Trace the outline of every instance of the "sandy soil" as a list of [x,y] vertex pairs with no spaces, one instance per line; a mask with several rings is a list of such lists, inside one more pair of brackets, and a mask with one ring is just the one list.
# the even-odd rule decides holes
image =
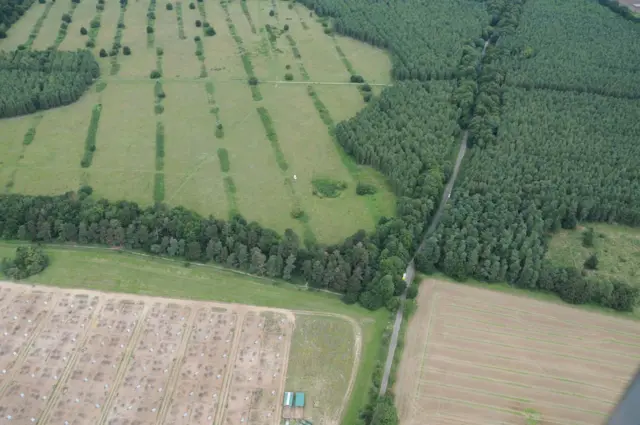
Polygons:
[[417,311],[410,321],[397,381],[394,389],[402,425],[417,425],[427,423],[433,425],[484,424],[525,424],[530,415],[536,418],[531,423],[566,425],[587,425],[603,423],[640,363],[640,323],[587,312],[573,308],[471,287],[432,280],[421,283]]
[[295,316],[290,311],[238,305],[187,301],[88,291],[35,287],[0,282],[0,423],[50,423],[70,425],[107,424],[111,425],[245,423],[267,425],[279,423],[289,351]]

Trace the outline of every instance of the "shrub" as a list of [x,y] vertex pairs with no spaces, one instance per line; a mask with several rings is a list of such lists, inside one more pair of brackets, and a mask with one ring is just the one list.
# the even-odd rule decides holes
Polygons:
[[288,6],[288,10],[289,8],[290,10],[293,9],[293,4],[290,3]]
[[131,50],[129,46],[124,46],[123,49],[123,54],[128,56],[129,55],[131,54]]
[[322,26],[325,28],[329,27],[328,26],[328,24],[325,20],[325,22],[322,22]]
[[100,21],[96,19],[93,19],[90,23],[90,27],[96,29],[94,28],[99,28],[101,25]]
[[195,26],[199,28],[200,27],[202,26],[202,22],[200,20],[196,20],[195,22]]
[[160,103],[156,103],[154,107],[154,111],[156,115],[158,115],[162,114],[164,110],[164,106],[161,104]]
[[286,81],[292,81],[294,78],[293,74],[291,73],[286,73],[284,77]]
[[195,42],[197,42],[201,41],[201,37],[199,36],[195,36],[194,39]]
[[598,266],[598,259],[596,254],[592,254],[592,255],[588,257],[584,264],[585,269],[594,270],[596,270]]
[[18,50],[25,50],[26,48],[27,47],[23,44],[19,44],[21,45],[18,45]]
[[152,70],[150,74],[150,78],[153,79],[157,79],[161,77],[161,73],[157,70]]
[[367,195],[374,194],[377,192],[377,188],[373,185],[366,183],[359,182],[357,185],[356,190],[356,194],[362,196]]
[[147,14],[147,18],[150,19],[154,20],[156,19],[155,12],[151,11],[150,10]]
[[167,3],[166,6],[166,10],[170,11],[173,10],[173,4],[171,3]]
[[48,266],[49,262],[48,256],[43,251],[41,247],[29,246],[21,246],[16,249],[16,253],[13,259],[4,258],[2,261],[2,270],[8,278],[18,280],[23,279],[36,274],[42,271]]
[[120,49],[112,48],[109,53],[109,56],[116,56],[118,54],[119,50]]
[[67,23],[71,23],[72,19],[70,14],[68,13],[64,13],[62,16],[62,21]]
[[103,58],[107,56],[108,55],[106,50],[103,47],[99,52],[99,56]]
[[117,26],[120,29],[125,29],[126,26],[125,25],[123,22],[119,22]]
[[362,76],[355,74],[353,75],[351,75],[350,80],[351,83],[362,83],[364,82],[364,78]]
[[258,79],[255,77],[250,77],[248,81],[249,85],[256,86],[258,83]]
[[96,10],[99,11],[104,11],[105,6],[103,5],[105,4],[100,4],[96,5]]
[[594,229],[590,227],[585,231],[582,234],[582,243],[584,247],[593,247],[594,243]]
[[212,36],[216,35],[216,33],[213,27],[207,27],[204,32],[206,36]]
[[192,1],[189,5],[189,9],[193,10],[196,9],[196,6]]
[[324,178],[317,178],[312,180],[313,194],[321,198],[327,197],[328,198],[334,198],[339,197],[341,193],[348,186],[345,182]]
[[66,22],[62,22],[60,26],[60,27],[62,30],[66,30],[68,27],[68,23]]
[[364,94],[363,99],[366,103],[370,102],[370,101],[372,97],[372,93],[368,92]]
[[368,83],[364,83],[361,87],[361,90],[365,92],[371,92],[371,87]]
[[291,69],[291,65],[287,64],[285,67],[286,70],[287,68],[287,70]]
[[289,25],[287,24],[285,24],[283,28],[284,31],[288,31],[289,29]]
[[156,50],[156,55],[158,56],[162,56],[164,52],[163,48],[161,47],[157,47]]
[[88,34],[88,30],[84,27],[81,27],[80,32],[81,35],[86,35]]
[[269,15],[271,17],[275,16],[275,12],[274,10],[270,10]]
[[297,207],[297,206],[293,208],[290,214],[292,218],[297,219],[301,219],[303,218],[305,214],[303,210],[299,207]]
[[146,32],[147,34],[151,34],[154,33],[154,28],[150,26],[147,26],[146,28]]
[[95,42],[92,40],[88,40],[85,44],[86,47],[89,48],[94,48],[95,46]]
[[333,32],[331,28],[325,28],[324,31],[325,34],[329,35],[333,34],[331,33]]
[[206,20],[203,24],[203,27],[206,28],[210,27],[211,26],[209,22],[207,21]]

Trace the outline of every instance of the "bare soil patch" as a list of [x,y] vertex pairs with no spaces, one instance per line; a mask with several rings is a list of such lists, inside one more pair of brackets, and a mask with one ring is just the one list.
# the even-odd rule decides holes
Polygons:
[[30,423],[135,425],[154,424],[250,424],[269,425],[279,423],[294,317],[290,311],[229,304],[220,304],[50,288],[35,288],[25,285],[0,283],[0,423]]
[[421,285],[417,311],[409,324],[397,382],[394,388],[402,425],[434,424],[441,425],[484,423],[586,425],[603,423],[640,363],[640,323],[614,318],[569,307],[472,287],[427,279]]

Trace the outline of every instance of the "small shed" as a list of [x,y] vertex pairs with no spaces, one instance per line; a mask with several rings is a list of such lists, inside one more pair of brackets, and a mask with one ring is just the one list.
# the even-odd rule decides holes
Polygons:
[[295,393],[294,406],[297,407],[304,407],[305,403],[305,396],[303,392],[297,392]]
[[293,392],[285,392],[284,395],[284,401],[283,403],[284,407],[292,407],[294,398],[294,396]]

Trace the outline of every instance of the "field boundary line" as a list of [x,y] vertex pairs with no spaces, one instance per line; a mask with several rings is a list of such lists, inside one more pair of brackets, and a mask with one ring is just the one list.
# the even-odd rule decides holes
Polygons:
[[131,338],[123,354],[123,357],[117,372],[108,397],[102,407],[102,413],[96,424],[99,425],[103,425],[107,423],[107,421],[111,407],[127,371],[128,367],[131,362],[133,355],[132,355],[139,340],[142,332],[144,328],[146,319],[151,307],[150,303],[145,303],[139,319],[136,325]]
[[165,421],[168,411],[173,401],[173,395],[176,390],[177,383],[180,377],[179,375],[189,341],[195,325],[194,325],[197,315],[198,307],[194,306],[191,310],[187,322],[184,326],[189,327],[183,330],[183,334],[174,359],[166,386],[167,390],[162,400],[155,422],[158,425],[162,425]]
[[[291,333],[290,337],[286,339],[285,343],[286,345],[285,349],[285,353],[283,357],[283,365],[284,363],[283,372],[280,378],[280,383],[278,389],[278,394],[283,395],[285,391],[287,374],[288,374],[288,368],[290,356],[290,352],[292,344],[293,338],[293,334],[295,330],[295,314],[288,314],[284,316],[293,316],[287,318],[292,319]],[[282,418],[282,411],[284,406],[279,401],[276,405],[275,414],[275,419]]]
[[62,391],[75,367],[83,348],[89,339],[91,331],[100,317],[105,302],[104,297],[98,297],[98,303],[92,311],[90,322],[85,327],[83,336],[75,351],[65,366],[60,378],[57,382],[48,398],[48,401],[38,420],[38,423],[44,425],[48,423],[51,413],[56,406]]
[[530,385],[512,381],[476,375],[444,369],[432,366],[430,366],[425,370],[456,377],[466,378],[479,381],[489,381],[504,385],[530,389],[532,390],[558,394],[575,397],[587,400],[591,400],[600,402],[604,404],[614,405],[615,403],[603,399],[570,392],[553,389],[536,385]]
[[240,338],[242,333],[245,319],[246,311],[240,310],[237,313],[237,324],[236,328],[237,330],[234,334],[231,348],[228,360],[233,361],[233,366],[231,366],[224,372],[223,383],[219,399],[219,407],[216,412],[213,422],[215,424],[223,424],[227,414],[226,404],[232,382],[231,381],[232,379],[240,342]]
[[338,423],[341,422],[344,411],[350,400],[358,373],[361,361],[362,351],[362,328],[356,320],[348,316],[336,313],[322,312],[317,312],[305,310],[290,310],[295,314],[320,316],[338,318],[347,321],[352,325],[352,329],[354,333],[354,360],[351,374],[342,404],[336,413]]
[[410,405],[410,412],[414,412],[420,393],[420,389],[421,385],[420,378],[423,374],[425,364],[427,359],[429,346],[429,338],[431,334],[432,327],[434,320],[434,313],[439,296],[437,289],[437,284],[433,284],[433,289],[434,289],[429,312],[429,315],[426,328],[426,333],[423,352],[418,370],[418,378],[414,387],[413,395]]
[[48,301],[52,303],[52,307],[42,318],[34,329],[18,355],[13,366],[9,371],[8,375],[5,379],[4,385],[0,387],[0,400],[3,398],[10,385],[13,381],[16,374],[24,362],[36,339],[49,321],[59,301],[61,296],[53,294],[52,299]]

